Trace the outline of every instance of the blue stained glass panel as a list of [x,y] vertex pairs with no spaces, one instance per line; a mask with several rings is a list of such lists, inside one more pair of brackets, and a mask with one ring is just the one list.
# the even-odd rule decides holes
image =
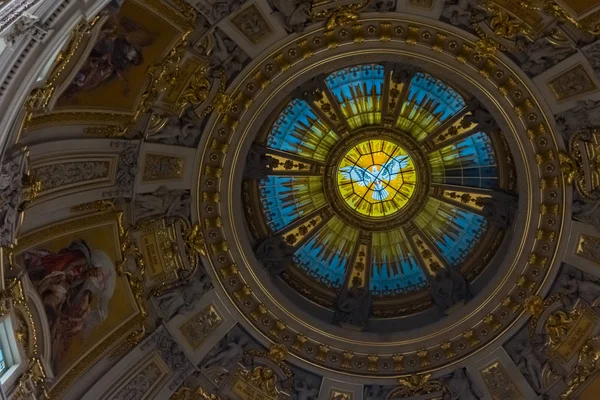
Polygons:
[[3,351],[0,347],[0,375],[1,375],[7,370],[7,366]]
[[438,151],[434,152],[429,155],[430,164],[432,168],[432,177],[434,182],[448,184],[492,189],[497,187],[498,173],[493,146],[488,136],[484,132],[479,132],[468,137],[456,143],[447,146]]
[[456,266],[465,261],[473,249],[481,239],[487,230],[488,226],[487,220],[482,216],[441,201],[434,198],[429,198],[423,210],[415,219],[415,223],[436,246],[446,261],[452,266]]
[[356,245],[359,233],[357,229],[345,223],[336,216],[334,216],[309,240],[300,247],[295,253],[294,258],[296,265],[320,283],[337,289],[343,285],[345,275],[351,255]]
[[384,84],[384,69],[383,65],[375,64],[369,64],[342,69],[331,74],[325,80],[328,87],[335,97],[350,127],[354,129],[364,126],[379,124],[381,120],[382,102],[382,96]]
[[427,284],[424,274],[413,254],[406,238],[401,229],[383,232],[374,232],[372,238],[372,267],[370,283],[371,292],[376,296],[392,296],[402,294],[421,289]]
[[294,177],[288,176],[270,176],[259,181],[259,194],[261,203],[266,219],[268,226],[274,231],[279,231],[296,220],[320,207],[325,203],[325,199],[322,184],[322,177],[312,176],[298,176]]
[[295,99],[290,102],[279,116],[267,138],[266,142],[266,146],[273,149],[284,151],[302,156],[308,159],[313,159],[319,161],[324,161],[328,154],[331,148],[339,139],[338,135],[334,132],[319,118],[305,101],[300,99]]
[[409,133],[418,141],[422,140],[435,128],[450,118],[455,115],[465,107],[464,99],[453,89],[438,79],[430,75],[421,73],[417,73],[411,81],[409,86],[407,100],[402,106],[399,117],[397,121],[397,127]]

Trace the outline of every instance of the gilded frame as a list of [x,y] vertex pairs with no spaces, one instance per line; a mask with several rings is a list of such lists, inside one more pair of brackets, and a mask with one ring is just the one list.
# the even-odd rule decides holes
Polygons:
[[23,129],[28,130],[40,129],[45,127],[68,124],[83,124],[94,125],[84,129],[84,133],[108,136],[121,136],[134,124],[138,121],[141,115],[148,111],[152,103],[171,82],[164,81],[173,73],[178,74],[179,63],[187,42],[187,38],[194,28],[196,16],[195,10],[184,2],[177,2],[182,8],[177,10],[161,0],[128,0],[156,15],[177,31],[172,44],[165,49],[162,56],[148,68],[146,82],[140,88],[139,93],[131,111],[106,109],[62,108],[54,112],[56,102],[87,58],[81,56],[92,51],[91,45],[105,19],[99,16],[90,21],[81,21],[73,30],[70,40],[58,56],[44,84],[32,91],[26,102],[27,113]]
[[[123,353],[136,346],[145,334],[145,321],[147,314],[143,288],[140,282],[140,278],[124,269],[124,264],[132,250],[128,232],[123,228],[123,211],[110,210],[65,220],[39,229],[26,234],[20,238],[14,250],[15,257],[27,250],[64,237],[93,229],[107,226],[113,229],[116,246],[115,250],[119,257],[115,262],[116,276],[125,278],[129,292],[129,297],[135,312],[110,330],[96,344],[80,355],[59,375],[50,387],[49,393],[52,398],[62,398],[67,391],[96,361],[109,354],[115,356]],[[143,263],[137,274],[143,275]]]

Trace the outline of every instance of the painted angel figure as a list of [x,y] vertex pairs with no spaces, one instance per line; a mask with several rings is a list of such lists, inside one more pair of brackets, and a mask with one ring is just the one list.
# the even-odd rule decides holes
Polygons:
[[118,78],[123,81],[123,94],[127,94],[130,90],[129,83],[124,75],[127,70],[133,66],[141,65],[144,60],[142,49],[152,44],[156,38],[156,34],[151,33],[131,19],[118,15],[116,10],[112,10],[103,26],[88,58],[74,78],[66,92],[67,97],[79,92],[90,90],[111,79]]
[[52,337],[52,361],[55,368],[59,366],[61,359],[68,349],[74,337],[80,334],[87,336],[109,316],[109,302],[114,293],[116,282],[116,273],[113,261],[106,252],[91,247],[83,240],[75,240],[67,247],[55,252],[45,249],[28,250],[24,255],[24,262],[30,278],[44,305]]
[[371,195],[374,201],[383,201],[388,197],[389,193],[386,187],[392,180],[396,179],[401,170],[408,165],[408,156],[397,156],[389,159],[386,163],[379,165],[374,165],[369,168],[365,168],[354,165],[341,168],[340,171],[344,178],[358,183],[360,187],[363,186],[373,190]]

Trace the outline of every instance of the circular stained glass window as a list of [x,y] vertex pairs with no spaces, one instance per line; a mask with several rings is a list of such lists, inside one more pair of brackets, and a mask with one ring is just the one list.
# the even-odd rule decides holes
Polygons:
[[342,197],[350,208],[361,215],[371,217],[388,217],[402,210],[408,203],[415,191],[417,180],[417,175],[412,157],[399,145],[388,140],[372,139],[362,142],[351,148],[340,161],[337,171],[337,177],[338,187]]

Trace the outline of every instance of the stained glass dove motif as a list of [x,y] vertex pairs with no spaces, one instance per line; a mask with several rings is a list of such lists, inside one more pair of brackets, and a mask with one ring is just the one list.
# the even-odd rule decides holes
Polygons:
[[408,163],[407,156],[397,156],[389,159],[385,164],[380,166],[374,165],[369,168],[365,168],[355,165],[347,166],[339,169],[345,179],[358,183],[359,186],[367,187],[372,190],[371,197],[377,201],[383,201],[390,195],[384,184],[389,184],[390,181],[396,179],[401,170],[406,167]]

